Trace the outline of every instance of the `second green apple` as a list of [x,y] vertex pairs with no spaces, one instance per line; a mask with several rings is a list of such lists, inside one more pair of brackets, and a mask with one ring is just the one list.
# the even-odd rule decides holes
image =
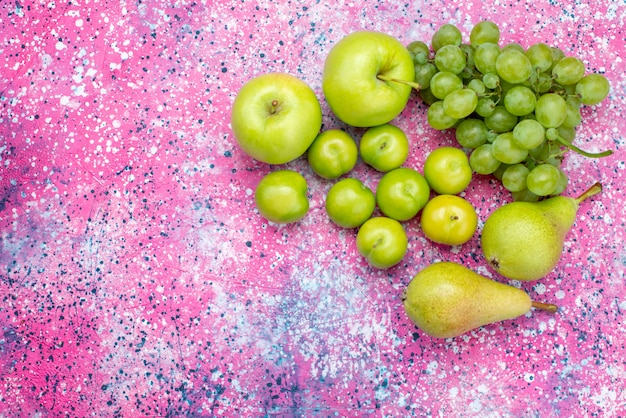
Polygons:
[[331,109],[340,120],[349,125],[357,127],[370,127],[385,124],[400,114],[407,104],[410,96],[415,73],[412,57],[404,45],[391,35],[374,31],[357,31],[345,36],[330,50],[324,65],[322,84],[324,95]]

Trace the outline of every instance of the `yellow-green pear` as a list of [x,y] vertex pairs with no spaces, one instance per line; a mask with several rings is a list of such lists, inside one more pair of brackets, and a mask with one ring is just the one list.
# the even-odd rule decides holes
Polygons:
[[600,192],[602,188],[601,183],[596,183],[577,198],[562,196],[553,197],[537,202],[512,202],[499,207],[486,219],[481,236],[482,251],[489,265],[500,274],[508,278],[525,281],[537,280],[551,272],[557,264],[562,254],[564,240],[575,221],[580,202]]
[[518,288],[489,279],[459,264],[451,262],[437,262],[426,267],[416,274],[409,283],[403,294],[404,307],[408,317],[425,333],[436,338],[449,338],[461,335],[471,330],[488,324],[518,317],[528,312],[532,307],[551,312],[556,312],[558,306],[533,301],[526,292]]

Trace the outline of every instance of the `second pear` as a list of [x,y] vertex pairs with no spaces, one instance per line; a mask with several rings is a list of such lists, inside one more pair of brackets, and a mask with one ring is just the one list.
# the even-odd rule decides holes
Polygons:
[[490,266],[496,271],[507,278],[525,281],[537,280],[551,272],[557,264],[561,256],[565,237],[575,221],[580,203],[587,198],[596,194],[602,190],[600,183],[596,183],[577,198],[558,196],[537,202],[512,202],[499,207],[486,220],[482,230],[481,241],[483,253]]

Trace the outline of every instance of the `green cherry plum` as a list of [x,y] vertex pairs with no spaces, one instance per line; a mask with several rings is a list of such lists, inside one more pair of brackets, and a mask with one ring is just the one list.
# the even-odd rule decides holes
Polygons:
[[443,146],[433,150],[426,158],[424,165],[424,175],[430,187],[436,192],[440,194],[448,194],[455,195],[465,190],[471,181],[473,172],[470,166],[467,154],[459,148]]
[[393,266],[399,263],[404,257],[407,251],[408,245],[408,237],[401,223],[393,219],[386,217],[374,217],[367,220],[358,230],[356,240],[356,244],[358,251],[367,261],[372,266],[379,269],[385,269]]
[[356,144],[349,134],[339,129],[331,129],[320,133],[312,143],[307,153],[308,161],[311,167],[320,177],[328,179],[335,179],[351,171],[354,167],[358,158],[358,149]]
[[368,128],[362,136],[359,146],[359,150],[361,157],[364,162],[378,171],[382,172],[386,172],[399,167],[406,161],[409,151],[409,144],[407,136],[403,130],[392,124],[385,124]]
[[325,205],[326,211],[330,219],[337,225],[344,228],[355,228],[361,226],[366,220],[370,218],[375,209],[376,203],[374,193],[358,179],[354,178],[345,178],[334,184],[327,193]]
[[405,221],[414,217],[426,204],[430,196],[430,188],[425,178],[417,171],[413,169],[404,167],[400,167],[385,173],[380,180],[376,189],[376,203],[383,214],[393,219],[400,221]]
[[434,197],[427,203],[422,212],[420,221],[422,230],[427,238],[434,242],[451,246],[460,245],[468,241],[474,234],[477,228],[478,219],[474,207],[466,200],[459,196],[453,195],[439,195]]
[[309,202],[307,194],[308,190],[308,186],[306,180],[300,173],[287,169],[271,172],[264,176],[255,189],[255,203],[260,214],[269,221],[280,224],[292,223],[302,219],[308,211],[309,207]]

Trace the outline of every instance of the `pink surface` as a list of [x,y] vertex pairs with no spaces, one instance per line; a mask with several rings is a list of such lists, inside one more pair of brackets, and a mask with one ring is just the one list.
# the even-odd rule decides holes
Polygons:
[[[83,1],[79,2],[0,2],[0,325],[0,416],[339,416],[626,417],[626,373],[624,265],[624,139],[626,7],[623,2],[582,0],[571,4],[544,0],[485,3],[456,1],[252,2]],[[332,45],[358,28],[385,31],[405,42],[428,39],[439,25],[452,21],[465,33],[481,18],[500,23],[503,42],[546,42],[582,59],[590,71],[606,72],[613,92],[600,106],[584,109],[577,145],[592,150],[615,149],[615,155],[596,161],[568,154],[564,166],[572,179],[566,194],[576,195],[597,180],[606,186],[602,194],[583,204],[557,269],[539,282],[521,284],[532,296],[562,306],[555,316],[537,312],[449,340],[434,340],[422,334],[406,319],[400,299],[402,289],[420,268],[436,260],[453,260],[494,278],[481,256],[478,236],[457,249],[433,245],[422,236],[417,219],[405,223],[410,240],[408,255],[401,264],[387,271],[371,270],[356,252],[353,232],[334,227],[324,212],[324,195],[332,183],[316,177],[303,158],[285,166],[303,173],[309,182],[312,209],[301,223],[285,226],[270,225],[257,214],[251,194],[262,175],[277,168],[256,162],[237,149],[230,131],[229,108],[238,90],[250,77],[270,71],[285,71],[300,77],[315,89],[324,109],[324,128],[343,127],[330,113],[321,93],[322,62]],[[425,107],[415,98],[396,122],[409,134],[412,146],[408,165],[421,170],[426,153],[438,146],[455,144],[453,134],[434,131],[426,125]],[[489,177],[476,177],[465,196],[477,207],[480,223],[511,196]],[[374,186],[379,176],[360,163],[352,174]]]

